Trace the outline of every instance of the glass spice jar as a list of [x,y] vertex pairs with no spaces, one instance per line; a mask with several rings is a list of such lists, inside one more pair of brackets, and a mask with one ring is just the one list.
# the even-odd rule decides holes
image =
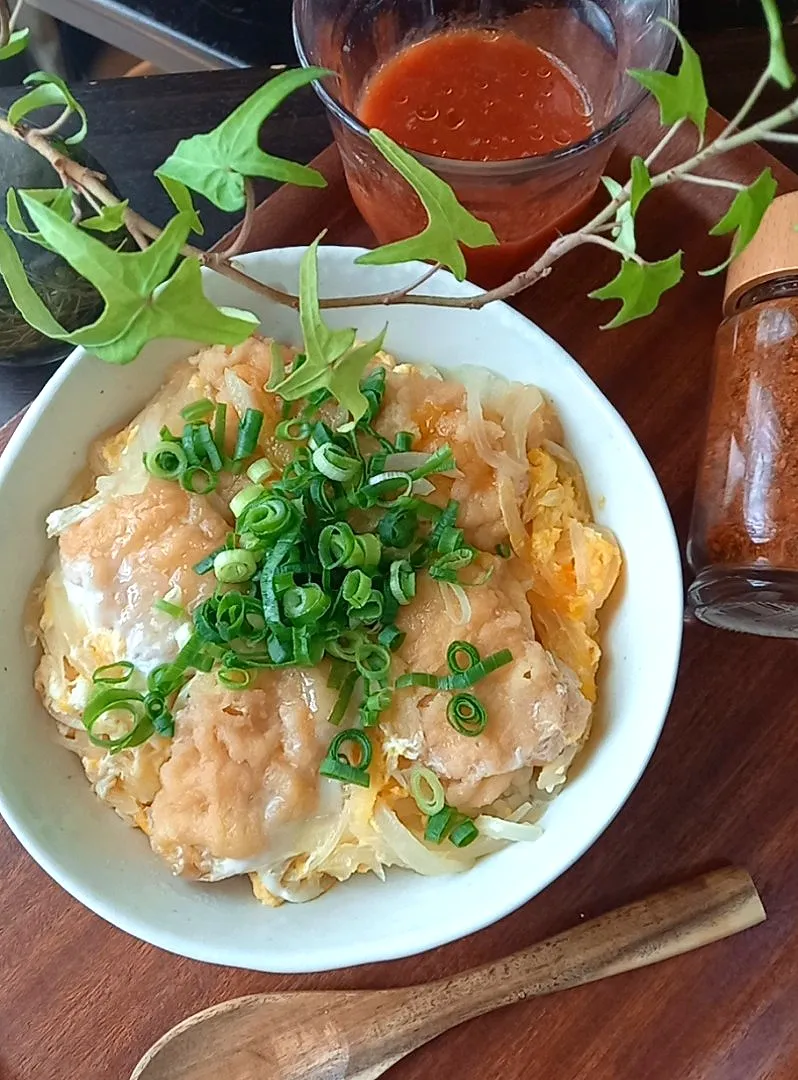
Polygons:
[[755,238],[729,268],[724,301],[724,319],[716,336],[713,379],[703,454],[699,470],[687,554],[695,578],[688,592],[689,605],[698,619],[718,627],[772,637],[798,638],[798,231],[798,192],[780,196],[770,207]]

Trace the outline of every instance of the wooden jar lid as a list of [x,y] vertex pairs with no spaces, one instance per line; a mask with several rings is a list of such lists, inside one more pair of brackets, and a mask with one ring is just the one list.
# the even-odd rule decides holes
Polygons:
[[798,191],[782,195],[773,202],[766,212],[756,235],[746,248],[730,265],[727,276],[724,298],[724,314],[728,316],[736,310],[741,298],[751,287],[791,273],[798,274]]

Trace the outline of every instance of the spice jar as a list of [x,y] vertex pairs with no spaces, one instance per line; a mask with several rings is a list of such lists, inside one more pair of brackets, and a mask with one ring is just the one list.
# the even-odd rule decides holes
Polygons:
[[798,638],[798,230],[798,192],[779,197],[770,207],[755,238],[729,268],[724,299],[724,319],[716,336],[713,378],[704,449],[698,476],[687,555],[695,576],[687,598],[696,617],[714,626],[772,637]]

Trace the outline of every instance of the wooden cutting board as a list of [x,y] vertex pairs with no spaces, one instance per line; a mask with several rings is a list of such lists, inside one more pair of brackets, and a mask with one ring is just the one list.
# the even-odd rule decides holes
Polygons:
[[[731,860],[751,870],[771,916],[764,927],[661,966],[487,1016],[445,1036],[394,1067],[391,1080],[529,1080],[794,1080],[798,1073],[798,803],[795,787],[798,736],[795,644],[744,637],[687,624],[681,672],[671,713],[651,764],[623,811],[592,849],[558,881],[514,915],[470,938],[410,960],[314,976],[273,977],[202,965],[167,954],[128,937],[84,909],[49,880],[4,829],[0,837],[3,907],[0,923],[0,1080],[125,1080],[137,1058],[159,1034],[189,1013],[236,995],[270,990],[390,987],[448,974],[495,958],[656,888]],[[585,297],[613,274],[612,261],[590,248],[575,253],[517,305],[575,356],[624,415],[657,471],[684,543],[700,442],[712,340],[720,315],[721,281],[697,278],[695,271],[719,262],[724,245],[706,236],[726,201],[717,191],[685,184],[652,197],[641,213],[642,250],[653,259],[684,247],[689,276],[652,317],[608,334],[597,330],[609,310]],[[336,152],[330,149],[317,162],[331,181],[326,191],[283,190],[261,207],[250,247],[304,244],[326,226],[330,243],[368,243],[370,237],[349,200]],[[786,190],[798,187],[798,179],[757,148],[748,148],[724,163],[717,174],[748,182],[769,162]],[[616,165],[655,141],[655,121],[649,109],[626,129]],[[687,133],[674,147],[680,155],[689,151]]]

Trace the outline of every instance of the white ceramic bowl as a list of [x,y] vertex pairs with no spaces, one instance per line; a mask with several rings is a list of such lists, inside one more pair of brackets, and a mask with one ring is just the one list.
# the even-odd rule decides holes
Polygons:
[[[123,425],[155,393],[170,363],[197,350],[195,345],[169,341],[152,344],[133,365],[115,369],[78,349],[52,379],[28,413],[0,461],[0,564],[4,571],[0,602],[0,687],[4,713],[0,731],[0,811],[33,858],[72,895],[115,926],[167,950],[204,961],[274,972],[308,972],[408,956],[479,930],[527,902],[561,874],[597,839],[633,790],[656,744],[671,698],[677,668],[682,626],[682,588],[679,554],[668,510],[653,472],[623,421],[578,365],[549,337],[509,307],[497,303],[478,312],[403,305],[390,309],[387,348],[402,359],[450,367],[469,362],[539,386],[553,399],[564,424],[567,442],[582,465],[600,519],[618,535],[625,557],[624,578],[603,635],[605,654],[600,683],[602,721],[580,767],[544,817],[544,834],[538,842],[511,846],[464,874],[430,879],[393,869],[384,884],[372,876],[357,877],[310,903],[271,910],[256,903],[245,881],[203,886],[173,878],[141,834],[129,828],[93,796],[76,758],[54,742],[52,724],[31,684],[36,660],[23,635],[23,613],[29,590],[49,554],[43,519],[58,504],[85,459],[90,442],[110,427]],[[355,249],[321,249],[322,294],[345,295],[396,288],[417,277],[422,267],[355,267]],[[262,317],[264,331],[284,341],[300,341],[296,314],[210,275],[206,291],[216,302],[251,307]],[[272,284],[296,290],[300,249],[285,249],[243,257],[248,270]],[[356,326],[364,339],[373,336],[386,320],[384,308],[328,312],[331,323]],[[474,288],[439,272],[427,290],[470,294]]]

